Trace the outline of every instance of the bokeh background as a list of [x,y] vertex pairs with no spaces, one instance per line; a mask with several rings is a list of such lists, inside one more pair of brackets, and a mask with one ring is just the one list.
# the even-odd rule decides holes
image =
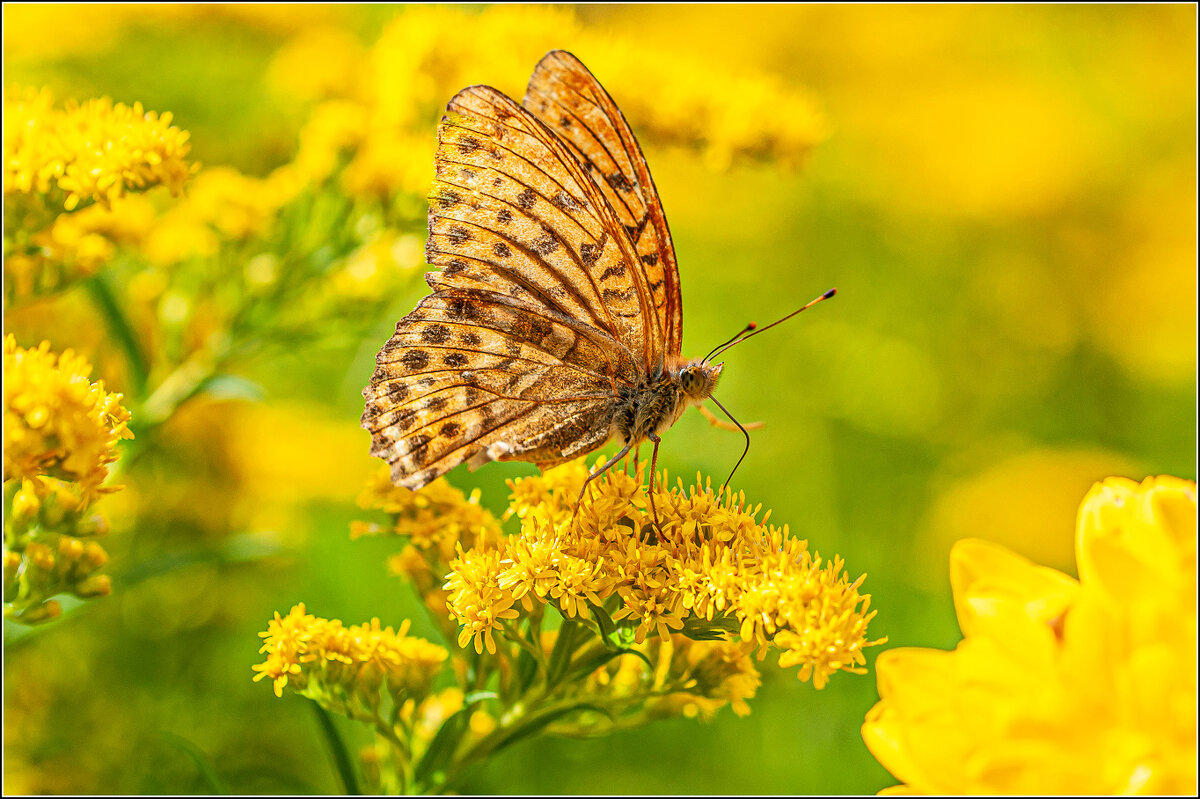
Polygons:
[[[837,298],[728,353],[719,399],[743,421],[764,421],[734,483],[824,555],[840,554],[874,599],[871,632],[894,646],[953,647],[958,639],[947,577],[948,548],[957,537],[980,536],[1072,573],[1074,514],[1090,483],[1109,475],[1196,477],[1196,8],[1189,6],[616,6],[492,10],[486,7],[25,6],[4,5],[4,83],[49,87],[59,101],[103,96],[175,115],[202,167],[184,199],[157,198],[141,229],[110,232],[125,254],[103,268],[134,311],[158,370],[233,338],[221,364],[228,379],[140,437],[119,478],[125,490],[105,500],[114,591],[36,629],[4,623],[4,776],[6,793],[337,792],[341,789],[305,700],[250,681],[266,619],[300,601],[319,616],[396,625],[411,616],[418,634],[435,635],[407,587],[383,567],[394,541],[348,539],[357,494],[374,465],[358,420],[374,354],[425,290],[421,254],[438,110],[458,87],[487,82],[519,98],[536,59],[554,46],[574,51],[603,81],[641,138],[674,235],[683,285],[686,354],[701,354],[751,320],[767,322],[835,285]],[[768,664],[749,718],[724,711],[707,724],[681,719],[596,740],[525,740],[474,773],[464,790],[483,793],[871,793],[895,782],[867,753],[857,730],[876,697],[874,676],[839,675],[821,692]],[[45,298],[9,300],[3,326],[24,346],[73,347],[89,356],[111,389],[132,392],[128,363],[84,292],[72,286]],[[665,437],[660,463],[676,474],[726,475],[742,441],[690,412]],[[506,480],[533,467],[500,463],[448,478],[502,509]],[[271,201],[272,176],[297,163],[324,182],[301,202]],[[347,722],[342,732],[358,746],[368,731]]]

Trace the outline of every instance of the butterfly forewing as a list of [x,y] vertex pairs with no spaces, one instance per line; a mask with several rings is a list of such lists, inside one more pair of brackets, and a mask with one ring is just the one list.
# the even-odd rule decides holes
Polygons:
[[521,106],[494,89],[474,86],[459,93],[448,105],[449,114],[441,126],[438,162],[441,171],[435,184],[434,197],[449,191],[463,193],[463,202],[430,211],[430,248],[448,259],[460,254],[501,270],[516,258],[521,272],[536,262],[535,275],[546,269],[558,274],[559,286],[547,285],[545,294],[572,307],[563,309],[569,315],[611,334],[645,364],[655,358],[654,340],[645,323],[651,317],[650,292],[640,272],[627,266],[634,257],[632,246],[603,195],[560,140]]
[[682,307],[677,266],[669,229],[644,155],[628,124],[612,98],[580,60],[566,51],[552,51],[539,62],[530,80],[523,104],[567,144],[605,195],[636,248],[638,260],[652,294],[656,334],[665,341],[665,353],[679,355],[682,339]]

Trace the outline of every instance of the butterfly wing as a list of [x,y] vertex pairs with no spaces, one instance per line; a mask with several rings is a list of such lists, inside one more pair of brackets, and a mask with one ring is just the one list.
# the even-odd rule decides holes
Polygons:
[[645,324],[656,316],[644,272],[627,266],[636,262],[635,248],[602,192],[562,141],[523,107],[490,87],[470,87],[452,98],[440,127],[435,182],[431,196],[427,261],[444,269],[425,276],[434,291],[404,318],[378,356],[376,370],[366,390],[362,425],[372,433],[372,453],[392,463],[394,482],[415,489],[466,460],[475,465],[491,460],[525,459],[547,467],[592,450],[609,439],[613,404],[620,385],[635,385],[651,364],[662,360],[661,341]]
[[682,339],[682,304],[677,265],[670,232],[644,155],[625,118],[608,93],[579,59],[566,51],[556,50],[543,57],[534,70],[522,103],[566,143],[599,186],[636,248],[639,266],[650,289],[655,312],[654,331],[664,342],[665,353],[679,356]]

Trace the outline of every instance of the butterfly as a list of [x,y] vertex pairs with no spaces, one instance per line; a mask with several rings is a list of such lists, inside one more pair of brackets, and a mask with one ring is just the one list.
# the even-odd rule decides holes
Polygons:
[[615,439],[622,450],[588,478],[593,480],[646,440],[654,445],[655,462],[661,435],[690,407],[711,398],[724,366],[711,360],[723,350],[759,332],[753,324],[700,360],[681,358],[682,298],[672,238],[646,160],[621,110],[582,62],[570,53],[558,49],[544,56],[534,70],[522,104],[489,86],[470,86],[452,97],[439,126],[425,259],[440,270],[425,275],[431,292],[403,319],[377,356],[361,423],[372,435],[371,453],[390,463],[393,483],[417,490],[464,461],[474,468],[491,461],[527,460],[543,469],[580,457]]

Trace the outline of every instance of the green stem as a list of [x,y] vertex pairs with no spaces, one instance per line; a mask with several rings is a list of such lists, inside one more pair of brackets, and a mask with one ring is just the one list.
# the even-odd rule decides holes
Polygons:
[[332,718],[328,712],[314,701],[309,701],[310,705],[313,709],[324,737],[333,757],[346,793],[350,795],[357,795],[361,794],[354,771],[353,764],[348,750],[343,740],[335,728]]
[[104,272],[100,272],[86,279],[84,283],[92,300],[103,316],[110,331],[124,353],[129,367],[130,393],[139,401],[145,397],[149,373],[148,360],[138,341],[137,335],[116,297]]
[[440,785],[435,786],[440,793],[453,789],[463,777],[467,769],[479,761],[484,760],[515,739],[520,737],[528,728],[545,724],[547,718],[565,714],[576,708],[583,708],[593,704],[585,699],[571,698],[546,705],[527,715],[521,715],[498,728],[483,738],[452,764],[446,771],[447,777]]

